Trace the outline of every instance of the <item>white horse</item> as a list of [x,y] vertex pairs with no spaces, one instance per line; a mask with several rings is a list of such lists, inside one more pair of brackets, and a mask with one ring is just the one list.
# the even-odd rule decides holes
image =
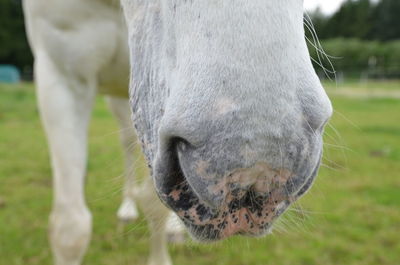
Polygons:
[[[126,39],[128,35],[131,66],[131,102],[134,124],[153,175],[136,197],[141,201],[156,197],[151,191],[153,184],[160,199],[179,216],[194,238],[203,241],[219,240],[237,234],[260,236],[270,231],[274,222],[289,206],[309,189],[317,173],[322,153],[322,131],[332,112],[331,104],[312,67],[304,37],[302,0],[238,0],[121,0],[128,27],[127,33],[116,0],[25,0],[24,6],[30,42],[35,55],[35,70],[41,114],[49,140],[54,174],[55,199],[51,219],[51,243],[57,264],[80,264],[90,238],[91,218],[83,196],[83,179],[85,170],[87,125],[94,96],[98,89],[108,95],[111,106],[126,128],[129,114],[127,100],[115,97],[126,93],[128,69]],[[155,223],[165,223],[168,212],[160,206],[155,212],[144,203],[142,207],[150,224],[152,239],[149,264],[166,265],[171,263],[167,252],[164,232],[155,233]],[[122,138],[131,139],[132,132]]]
[[[132,124],[128,96],[129,72],[129,58],[126,26],[118,2],[110,1],[71,0],[67,1],[57,0],[24,0],[24,7],[27,32],[35,59],[35,76],[40,114],[48,139],[54,178],[54,197],[53,208],[50,218],[50,241],[56,264],[80,264],[90,239],[92,220],[84,198],[84,180],[86,172],[87,150],[87,135],[90,116],[95,95],[99,91],[106,95],[107,102],[112,112],[117,119],[121,128],[121,140],[124,150],[126,167],[123,200],[117,214],[122,221],[133,221],[139,216],[133,194],[136,181],[132,170],[134,159],[131,148],[136,138]],[[156,196],[151,185],[145,184],[143,194],[136,194],[137,199],[145,200],[143,210],[151,220],[150,226],[163,226],[163,218],[169,213]],[[165,243],[165,236],[162,232],[151,234],[152,246],[150,264],[170,264]],[[172,215],[168,221],[169,231],[179,237],[182,231]],[[152,201],[150,209],[146,208],[149,200]]]

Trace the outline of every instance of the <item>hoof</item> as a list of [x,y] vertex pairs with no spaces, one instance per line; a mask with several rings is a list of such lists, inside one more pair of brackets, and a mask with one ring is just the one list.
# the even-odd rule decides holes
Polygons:
[[180,244],[184,243],[186,240],[186,229],[179,218],[175,214],[171,212],[167,219],[166,228],[167,238],[169,243]]
[[122,203],[117,213],[117,215],[118,219],[122,222],[132,222],[138,219],[139,215],[135,202],[131,199],[129,198],[125,198]]

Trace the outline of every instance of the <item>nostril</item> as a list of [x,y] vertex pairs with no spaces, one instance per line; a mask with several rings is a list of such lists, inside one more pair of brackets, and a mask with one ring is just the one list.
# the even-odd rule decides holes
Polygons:
[[188,142],[182,138],[178,137],[170,138],[164,146],[164,150],[160,150],[160,155],[156,162],[157,166],[156,168],[157,172],[157,185],[160,190],[164,193],[168,194],[175,188],[185,182],[185,178],[179,161],[179,157],[178,152],[184,151],[188,145]]

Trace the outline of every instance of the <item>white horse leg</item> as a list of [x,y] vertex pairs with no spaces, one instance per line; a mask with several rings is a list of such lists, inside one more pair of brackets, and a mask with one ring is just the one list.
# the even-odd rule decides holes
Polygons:
[[134,163],[133,149],[136,139],[136,137],[131,118],[131,112],[129,100],[124,98],[108,96],[106,98],[110,109],[119,122],[120,128],[120,137],[122,146],[124,151],[125,161],[125,181],[123,191],[123,201],[117,213],[119,220],[126,222],[133,221],[137,219],[139,215],[136,205],[134,201],[133,194],[135,184]]
[[80,264],[90,240],[92,219],[84,198],[84,179],[86,171],[87,149],[87,131],[93,100],[95,96],[95,84],[76,78],[67,78],[51,60],[44,52],[36,54],[35,68],[38,96],[38,102],[42,121],[47,135],[50,151],[53,173],[54,198],[52,211],[50,217],[50,242],[56,265],[76,265]]
[[148,265],[172,265],[171,259],[168,252],[167,243],[167,234],[165,228],[168,217],[170,212],[161,202],[155,192],[152,180],[148,177],[140,188],[136,189],[135,195],[145,216],[147,220],[150,233],[150,254],[148,262]]
[[185,241],[186,229],[184,226],[182,222],[176,214],[171,211],[170,211],[166,224],[166,230],[168,242],[178,244],[184,243]]

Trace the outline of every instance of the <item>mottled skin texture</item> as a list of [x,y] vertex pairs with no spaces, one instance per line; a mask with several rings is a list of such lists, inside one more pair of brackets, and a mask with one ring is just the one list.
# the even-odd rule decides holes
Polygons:
[[222,199],[220,205],[213,207],[199,200],[192,188],[185,182],[172,187],[170,191],[165,191],[162,200],[166,202],[171,208],[175,210],[196,238],[203,241],[213,241],[228,237],[234,234],[244,234],[250,236],[261,236],[269,232],[273,223],[287,208],[290,204],[298,199],[310,187],[316,173],[316,171],[308,180],[295,194],[291,193],[293,182],[297,179],[290,172],[283,170],[273,170],[264,164],[257,164],[251,169],[243,169],[224,177],[220,181],[209,187],[210,191],[213,195]]
[[185,0],[122,0],[128,26],[131,58],[131,88],[130,92],[134,123],[150,166],[155,186],[160,199],[179,215],[194,237],[203,241],[211,241],[225,238],[234,234],[257,236],[263,235],[271,229],[273,223],[292,202],[296,200],[309,189],[317,173],[322,153],[322,137],[323,129],[332,112],[331,104],[312,67],[304,37],[302,0],[256,0],[248,1],[214,0],[191,1]]

